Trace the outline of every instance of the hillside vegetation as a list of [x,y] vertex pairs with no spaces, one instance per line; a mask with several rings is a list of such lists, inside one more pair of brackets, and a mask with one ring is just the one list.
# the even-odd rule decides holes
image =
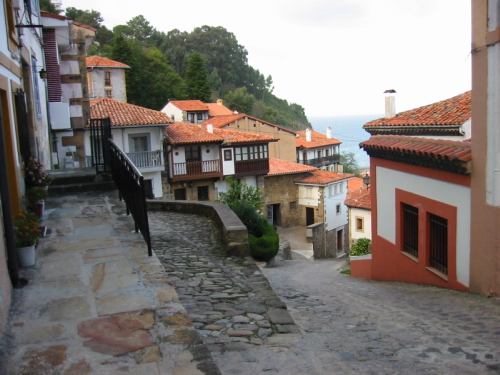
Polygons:
[[70,8],[66,8],[66,16],[78,22],[97,28],[97,36],[93,46],[88,50],[88,55],[100,55],[129,65],[132,69],[127,69],[127,96],[130,103],[157,110],[161,109],[169,100],[195,99],[215,101],[220,98],[224,99],[224,104],[232,110],[247,114],[295,130],[302,130],[310,125],[302,106],[277,97],[273,93],[273,82],[271,74],[266,77],[258,70],[248,65],[246,48],[239,44],[234,34],[221,27],[204,26],[195,28],[192,32],[180,31],[175,29],[166,33],[159,31],[140,15],[133,18],[125,24],[116,26],[111,30],[106,27],[99,12]]

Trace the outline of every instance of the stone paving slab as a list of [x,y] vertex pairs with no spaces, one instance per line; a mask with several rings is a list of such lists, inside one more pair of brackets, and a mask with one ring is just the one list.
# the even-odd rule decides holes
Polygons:
[[[148,258],[146,245],[139,233],[134,233],[134,225],[130,216],[126,216],[124,203],[117,201],[115,195],[84,194],[49,199],[42,223],[50,229],[50,233],[37,246],[36,266],[21,269],[21,276],[29,280],[29,285],[13,292],[13,301],[6,333],[0,344],[0,375],[42,375],[52,374],[71,375],[100,374],[105,375],[129,373],[139,375],[205,374],[216,375],[220,373],[190,319],[162,265],[156,255]],[[178,325],[167,324],[174,316]]]

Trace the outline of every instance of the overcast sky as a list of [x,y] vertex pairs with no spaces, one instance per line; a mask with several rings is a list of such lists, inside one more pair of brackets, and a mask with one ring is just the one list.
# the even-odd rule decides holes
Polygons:
[[398,112],[433,103],[470,90],[471,81],[470,64],[470,0],[256,0],[245,2],[222,0],[157,1],[149,0],[63,0],[63,8],[74,7],[78,9],[99,11],[103,17],[105,26],[111,28],[141,14],[158,30],[166,32],[175,29],[188,32],[203,25],[222,26],[235,35],[239,43],[248,50],[248,63],[266,76],[272,74],[276,96],[304,106],[307,117],[376,114],[383,114],[384,104],[383,92],[387,89],[397,90],[396,108]]

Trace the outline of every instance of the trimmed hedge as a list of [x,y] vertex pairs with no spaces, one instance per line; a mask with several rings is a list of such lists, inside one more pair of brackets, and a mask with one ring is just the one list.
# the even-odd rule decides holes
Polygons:
[[279,249],[279,236],[274,227],[269,224],[264,220],[262,224],[263,233],[261,237],[257,237],[250,233],[248,236],[250,247],[251,256],[255,259],[261,261],[269,261],[278,253]]

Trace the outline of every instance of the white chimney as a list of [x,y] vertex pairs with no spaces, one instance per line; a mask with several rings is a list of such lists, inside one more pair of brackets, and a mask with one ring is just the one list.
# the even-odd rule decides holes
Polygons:
[[385,118],[388,119],[395,117],[396,113],[395,101],[395,97],[396,91],[392,89],[384,91],[385,97]]
[[308,128],[306,130],[306,140],[307,142],[311,142],[312,141],[311,130],[312,129]]
[[222,106],[223,102],[223,100],[221,99],[217,99],[217,104]]
[[209,133],[213,133],[213,124],[207,124],[207,130]]
[[332,138],[331,133],[331,127],[327,127],[326,130],[326,136],[329,140],[330,139]]

